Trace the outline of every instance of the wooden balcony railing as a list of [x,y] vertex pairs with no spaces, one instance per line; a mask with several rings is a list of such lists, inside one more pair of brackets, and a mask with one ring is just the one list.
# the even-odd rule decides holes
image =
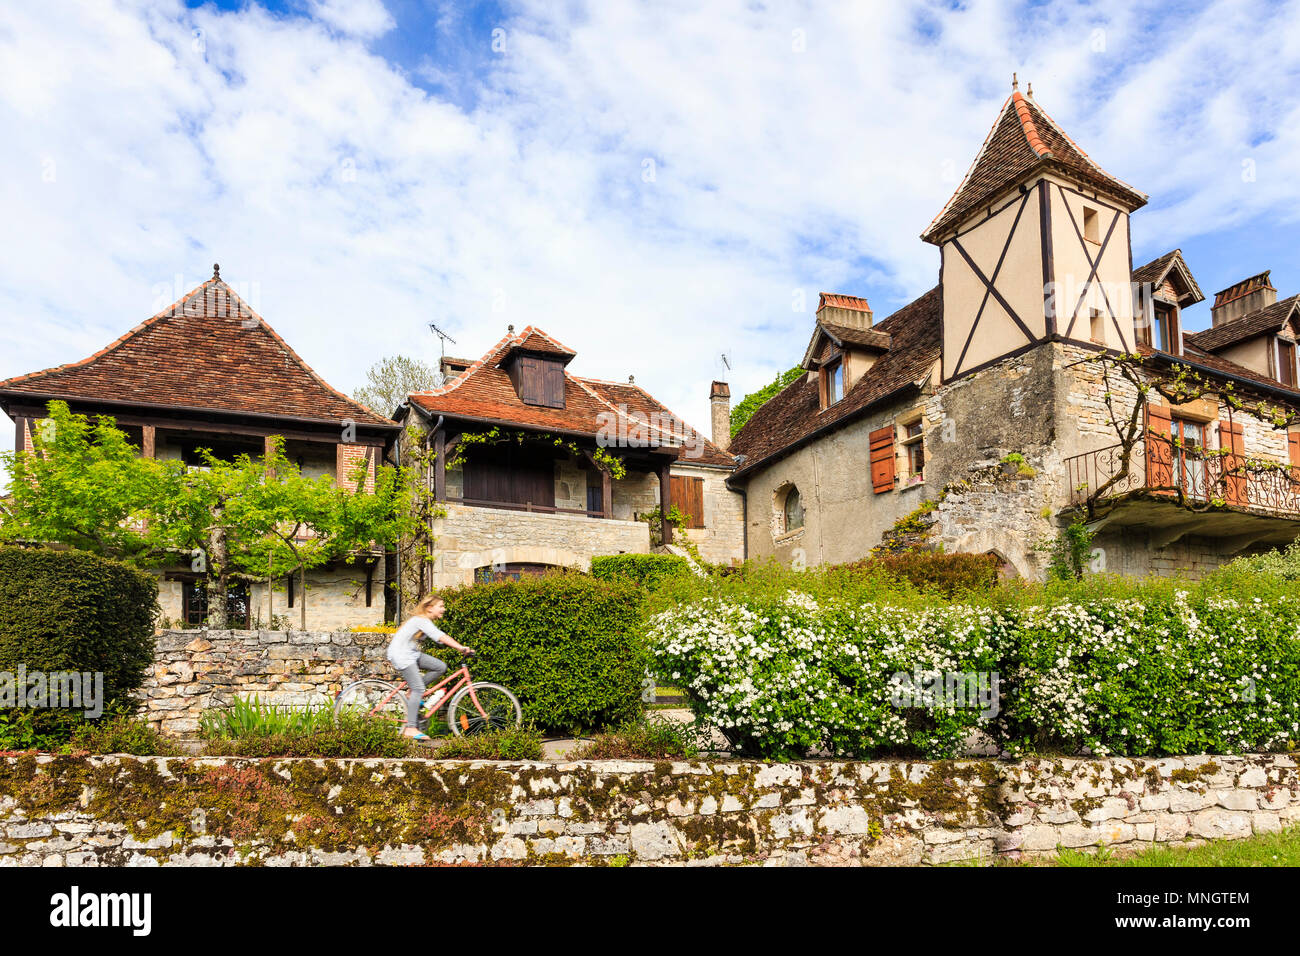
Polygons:
[[532,513],[569,514],[597,518],[613,517],[598,510],[563,508],[555,506],[540,505],[529,502],[522,503],[460,497],[447,497],[446,501],[450,503],[461,504],[473,507],[481,507],[520,511]]

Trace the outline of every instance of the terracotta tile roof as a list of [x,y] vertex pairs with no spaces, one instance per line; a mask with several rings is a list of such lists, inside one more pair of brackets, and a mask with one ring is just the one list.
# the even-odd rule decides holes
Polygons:
[[871,313],[867,299],[855,296],[823,292],[819,294],[819,301],[818,312],[827,307],[844,309]]
[[359,424],[396,428],[395,422],[376,414],[327,384],[223,280],[214,277],[98,352],[80,361],[0,381],[0,393],[35,397],[169,406],[181,409],[264,415],[334,423],[349,419]]
[[1184,338],[1203,351],[1214,352],[1259,335],[1274,333],[1282,329],[1300,302],[1300,296],[1292,296],[1212,328],[1195,333],[1188,333]]
[[562,358],[566,361],[571,360],[576,354],[575,350],[570,349],[540,330],[530,326],[528,332],[509,351],[515,350],[552,355]]
[[1259,274],[1238,282],[1227,288],[1216,293],[1214,307],[1216,309],[1233,301],[1260,289],[1268,289],[1276,291],[1270,280],[1271,270],[1267,270]]
[[957,226],[966,216],[1041,168],[1051,168],[1111,194],[1136,208],[1146,203],[1146,196],[1108,173],[1089,158],[1034,101],[1016,91],[1003,104],[996,121],[974,162],[953,196],[922,235],[923,241],[934,242]]
[[758,409],[733,439],[729,449],[732,454],[744,454],[747,458],[737,473],[742,473],[806,440],[821,429],[847,422],[876,402],[908,386],[922,384],[940,355],[941,289],[936,287],[876,325],[875,330],[891,335],[891,346],[853,386],[840,401],[824,410],[820,409],[817,381],[801,376]]
[[[645,422],[664,426],[650,430],[664,445],[680,444],[683,435],[700,434],[637,385],[577,377],[565,371],[565,408],[554,408],[525,404],[518,396],[507,373],[498,366],[506,356],[527,341],[556,341],[531,325],[519,333],[508,334],[463,373],[437,390],[410,394],[410,400],[426,413],[486,421],[525,428],[595,437],[602,431],[610,415],[621,417],[630,424],[639,416],[638,428]],[[734,458],[705,439],[703,457],[682,459],[691,463],[731,466]]]

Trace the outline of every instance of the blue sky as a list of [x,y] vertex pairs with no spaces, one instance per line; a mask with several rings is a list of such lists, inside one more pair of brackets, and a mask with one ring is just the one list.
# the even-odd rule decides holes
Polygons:
[[[288,0],[260,3],[107,0],[92,5],[4,4],[0,9],[0,192],[11,225],[0,239],[1,378],[85,357],[209,276],[212,262],[329,382],[351,391],[374,361],[399,352],[433,360],[439,350],[426,325],[435,320],[457,338],[450,351],[476,358],[512,325],[538,324],[578,350],[577,373],[640,383],[699,426],[708,424],[707,388],[729,354],[733,395],[761,386],[801,357],[819,290],[865,295],[881,318],[935,284],[939,254],[917,238],[954,190],[995,118],[1015,70],[1040,103],[1100,165],[1152,196],[1133,220],[1135,264],[1180,246],[1206,294],[1267,268],[1282,296],[1300,292],[1300,3],[942,2],[843,3],[679,2]],[[1208,326],[1208,302],[1187,314],[1188,328]]]

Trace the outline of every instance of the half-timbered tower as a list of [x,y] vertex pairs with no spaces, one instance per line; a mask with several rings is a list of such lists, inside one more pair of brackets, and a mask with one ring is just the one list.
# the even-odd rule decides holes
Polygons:
[[[1129,219],[1148,198],[1091,159],[1034,100],[1014,86],[968,172],[921,238],[939,251],[939,284],[879,322],[863,297],[823,294],[801,365],[809,371],[759,409],[729,448],[741,458],[730,484],[745,495],[747,555],[809,565],[859,560],[878,548],[931,547],[998,555],[1008,572],[1040,577],[1048,545],[1066,524],[1082,518],[1095,537],[1097,567],[1129,573],[1200,572],[1244,552],[1286,543],[1300,534],[1300,429],[1296,426],[1300,297],[1280,300],[1266,273],[1232,283],[1215,297],[1211,329],[1185,333],[1184,312],[1205,298],[1178,249],[1134,269]],[[1186,393],[1141,392],[1136,383],[1169,382],[1183,375],[1200,383]]]

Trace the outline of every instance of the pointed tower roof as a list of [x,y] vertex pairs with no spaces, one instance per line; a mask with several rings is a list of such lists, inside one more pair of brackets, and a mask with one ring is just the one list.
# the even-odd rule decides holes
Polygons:
[[59,399],[247,414],[332,423],[351,420],[360,425],[393,428],[397,425],[329,386],[280,336],[215,273],[213,277],[101,350],[79,361],[0,381],[0,394],[44,400]]
[[1108,194],[1132,211],[1146,203],[1147,196],[1102,169],[1029,97],[1014,89],[999,111],[999,115],[974,162],[956,192],[921,237],[925,241],[934,243],[964,220],[967,215],[1040,169],[1050,168],[1062,175]]

